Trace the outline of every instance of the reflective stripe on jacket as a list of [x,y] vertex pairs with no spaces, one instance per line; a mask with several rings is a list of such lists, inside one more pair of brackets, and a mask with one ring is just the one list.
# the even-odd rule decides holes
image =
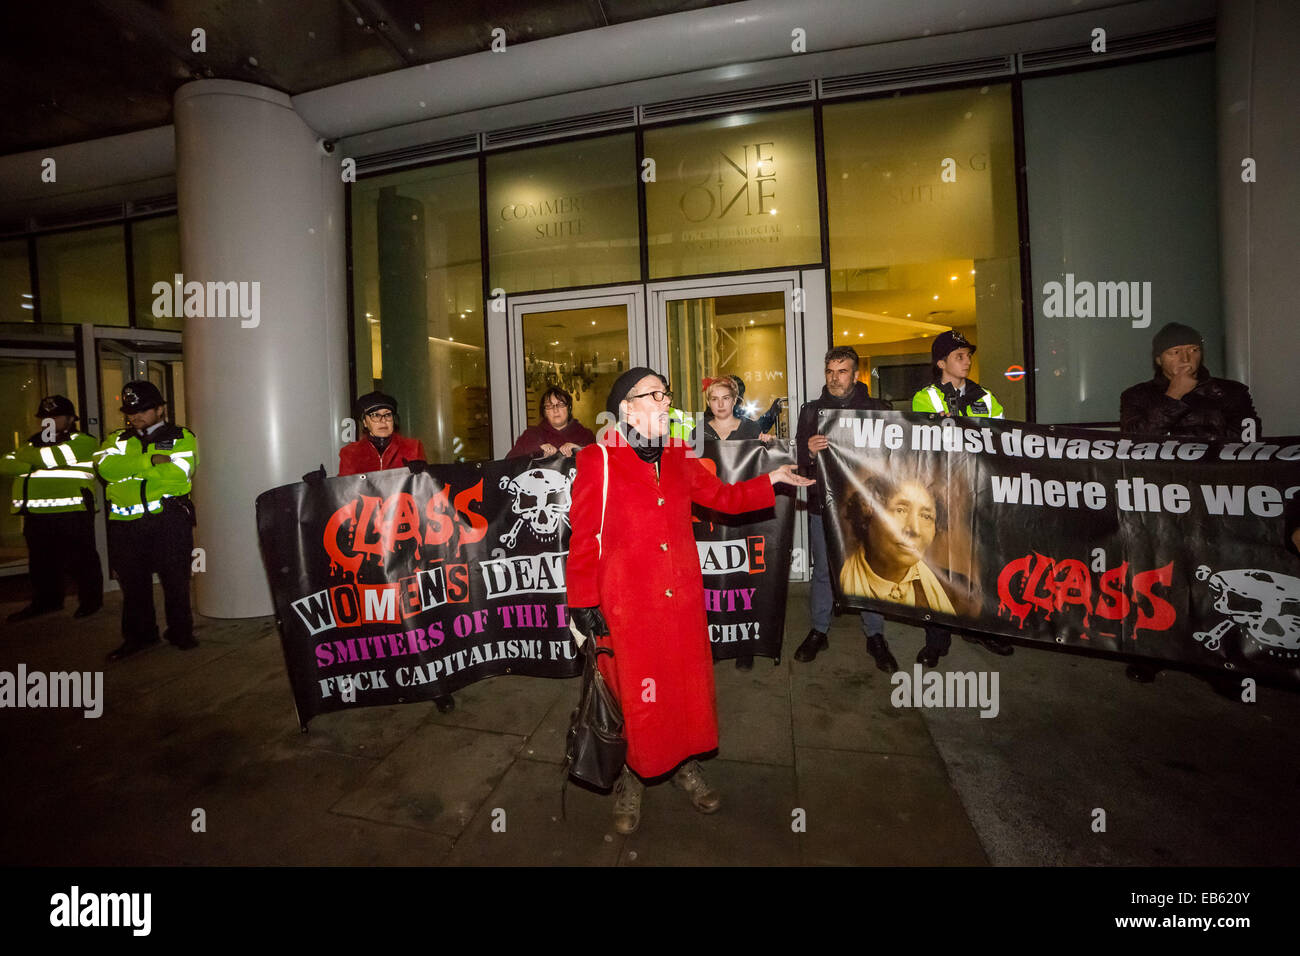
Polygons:
[[[973,399],[959,414],[963,416],[1000,419],[1005,417],[1004,409],[991,392],[968,379],[966,387],[976,389],[978,393]],[[915,393],[912,406],[913,411],[933,413],[951,414],[944,391],[936,385],[932,385]]]
[[41,444],[39,435],[34,436],[22,446],[0,458],[0,474],[14,475],[11,497],[12,512],[16,514],[49,514],[93,510],[96,482],[93,457],[97,444],[96,438],[88,434],[73,432],[65,440],[51,444]]
[[[96,454],[97,471],[108,484],[106,493],[111,520],[135,520],[146,513],[155,514],[161,510],[163,499],[188,495],[192,486],[192,477],[198,463],[197,443],[194,434],[187,428],[167,422],[142,440],[133,429],[127,428],[109,436]],[[167,455],[171,460],[156,465],[151,462],[154,455]]]

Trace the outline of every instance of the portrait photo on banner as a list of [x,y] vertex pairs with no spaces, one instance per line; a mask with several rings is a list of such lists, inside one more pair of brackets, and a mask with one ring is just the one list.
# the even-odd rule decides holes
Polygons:
[[980,578],[971,530],[972,483],[965,467],[894,452],[873,457],[868,466],[851,469],[848,491],[833,504],[843,541],[843,561],[838,578],[843,597],[882,601],[959,617],[978,616],[981,607]]

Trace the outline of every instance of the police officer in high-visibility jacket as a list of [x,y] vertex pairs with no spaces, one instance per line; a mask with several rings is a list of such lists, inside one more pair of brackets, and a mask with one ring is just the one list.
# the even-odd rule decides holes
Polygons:
[[[959,330],[950,330],[937,336],[932,344],[932,370],[933,384],[915,393],[912,406],[913,411],[982,418],[1005,418],[1004,409],[992,393],[968,377],[976,347]],[[927,624],[927,642],[916,661],[932,668],[947,651],[951,634],[945,630]],[[1012,654],[1014,649],[1007,639],[992,635],[964,635],[966,640],[979,643],[994,653],[1003,656]]]
[[94,528],[96,480],[93,457],[99,441],[73,428],[78,416],[71,401],[60,394],[42,398],[36,415],[43,427],[18,448],[0,458],[0,473],[14,476],[11,498],[13,513],[24,516],[24,534],[28,547],[32,597],[30,605],[8,616],[9,623],[60,610],[64,602],[64,571],[68,572],[77,583],[79,606],[74,616],[80,618],[94,613],[102,607],[103,581]]
[[182,651],[195,647],[189,587],[190,566],[193,544],[194,508],[188,493],[199,460],[195,435],[188,429],[166,421],[166,405],[156,386],[147,381],[133,381],[122,387],[122,407],[130,426],[109,436],[96,454],[98,473],[108,483],[109,537],[109,561],[123,591],[122,645],[108,655],[109,662],[123,659],[159,641],[153,598],[152,574],[157,571],[164,593],[167,639]]
[[968,377],[976,347],[958,330],[950,330],[937,336],[932,345],[932,373],[935,383],[915,393],[913,400],[913,411],[983,418],[1004,418],[1004,408],[990,392]]

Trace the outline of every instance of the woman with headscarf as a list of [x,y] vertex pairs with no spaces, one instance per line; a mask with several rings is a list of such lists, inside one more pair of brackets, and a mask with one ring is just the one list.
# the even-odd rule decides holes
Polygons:
[[614,383],[605,406],[619,424],[606,432],[600,444],[579,451],[570,514],[572,529],[566,575],[570,619],[579,633],[613,650],[613,658],[600,655],[600,672],[622,706],[627,742],[627,766],[615,789],[614,824],[619,833],[633,833],[639,822],[643,780],[663,777],[675,770],[674,784],[687,792],[697,811],[710,814],[720,808],[720,797],[704,778],[695,756],[715,750],[718,742],[716,703],[701,570],[692,527],[692,503],[726,513],[741,513],[774,507],[774,484],[810,485],[789,464],[746,482],[724,484],[687,452],[684,443],[669,439],[671,394],[665,378],[650,368],[630,368]]
[[551,457],[558,453],[570,458],[582,447],[594,443],[596,439],[592,432],[572,417],[572,397],[568,391],[556,385],[544,391],[540,401],[540,418],[538,424],[528,427],[520,436],[505,457]]

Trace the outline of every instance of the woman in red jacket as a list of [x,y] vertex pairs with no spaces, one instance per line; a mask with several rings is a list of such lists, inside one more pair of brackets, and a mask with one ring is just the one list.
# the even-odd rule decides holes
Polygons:
[[540,400],[541,414],[539,422],[524,431],[507,454],[506,458],[523,457],[552,457],[558,452],[566,457],[574,455],[580,448],[595,442],[595,437],[590,430],[572,418],[572,396],[564,388],[552,387],[544,392]]
[[421,470],[427,461],[422,444],[419,440],[402,435],[396,430],[397,402],[391,396],[375,391],[359,397],[355,406],[355,415],[367,435],[341,448],[339,456],[339,476],[359,474],[372,471],[404,467],[416,463],[415,471]]
[[[405,467],[416,473],[424,470],[428,463],[420,440],[401,435],[397,430],[397,401],[389,395],[376,391],[359,397],[354,408],[355,414],[367,436],[340,448],[339,475],[344,476]],[[453,710],[456,703],[450,694],[433,698],[438,710],[443,713]]]
[[569,615],[578,631],[613,650],[613,659],[600,655],[601,674],[622,705],[628,747],[626,768],[616,787],[614,822],[619,833],[631,833],[639,822],[643,778],[661,777],[676,769],[674,784],[687,791],[696,809],[707,814],[720,808],[720,797],[707,783],[694,756],[717,749],[718,737],[712,656],[707,628],[701,568],[692,528],[692,502],[730,514],[774,507],[774,484],[811,485],[787,464],[766,475],[735,484],[722,484],[681,442],[668,439],[671,394],[663,377],[649,368],[633,368],[616,380],[605,407],[620,423],[600,440],[608,453],[608,469],[600,446],[593,445],[579,451],[570,512],[572,531],[566,573]]

